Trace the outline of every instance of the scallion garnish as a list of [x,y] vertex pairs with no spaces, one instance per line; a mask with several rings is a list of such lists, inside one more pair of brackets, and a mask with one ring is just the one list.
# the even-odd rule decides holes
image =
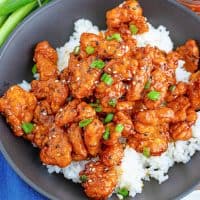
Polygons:
[[112,121],[114,116],[114,114],[110,113],[108,114],[107,115],[105,119],[104,118],[104,123],[108,123]]
[[81,175],[80,177],[80,181],[83,183],[85,183],[87,180],[88,179],[86,175]]
[[101,81],[105,82],[104,83],[108,85],[112,85],[113,81],[112,77],[110,77],[112,76],[106,73],[104,73],[101,78]]
[[117,124],[115,128],[115,131],[121,133],[123,131],[124,127],[122,124]]
[[114,40],[115,40],[119,42],[122,41],[121,35],[118,33],[114,33],[113,35],[109,36],[108,35],[106,39],[109,41]]
[[113,107],[115,107],[117,103],[117,100],[116,99],[112,99],[108,102],[108,106],[109,105]]
[[33,75],[37,73],[37,65],[35,63],[32,68],[32,73]]
[[130,24],[129,28],[131,32],[132,35],[134,35],[138,33],[138,29],[136,25]]
[[98,103],[100,102],[96,103],[98,102],[94,103],[90,103],[89,105],[94,108],[96,112],[101,112],[102,110],[102,106]]
[[95,68],[102,69],[105,67],[105,62],[99,59],[94,61],[93,61],[90,66],[91,68]]
[[98,105],[95,109],[96,112],[102,112],[102,108],[101,105]]
[[106,129],[103,135],[103,138],[104,140],[108,140],[110,136],[110,132],[109,127],[106,127]]
[[83,128],[84,127],[85,127],[90,124],[93,120],[94,119],[86,119],[79,122],[79,127]]
[[148,147],[144,147],[143,151],[143,155],[148,158],[149,156],[150,158],[150,149]]
[[147,97],[151,100],[155,101],[159,100],[160,96],[160,92],[154,90],[154,91],[149,92],[147,95]]
[[121,195],[123,198],[124,199],[128,197],[129,196],[129,192],[127,188],[126,190],[125,186],[124,188],[120,188],[117,192],[117,194]]
[[95,52],[95,48],[91,46],[87,46],[86,49],[86,53],[89,55],[93,54]]
[[28,122],[24,122],[21,126],[23,130],[26,134],[30,134],[34,129],[34,124]]

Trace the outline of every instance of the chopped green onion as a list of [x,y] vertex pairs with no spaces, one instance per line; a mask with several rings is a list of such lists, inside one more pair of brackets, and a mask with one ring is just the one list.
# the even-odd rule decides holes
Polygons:
[[151,85],[151,82],[152,81],[148,80],[145,85],[144,88],[145,90],[149,89]]
[[160,92],[154,90],[154,91],[149,92],[147,95],[147,97],[151,100],[155,101],[159,100],[160,96]]
[[94,53],[95,52],[95,48],[91,46],[87,46],[86,49],[87,54],[90,55]]
[[117,103],[117,100],[115,99],[111,99],[108,103],[110,106],[115,107]]
[[107,115],[105,119],[104,118],[104,123],[108,123],[112,121],[114,116],[114,114],[110,113],[108,114]]
[[102,108],[99,104],[95,109],[96,112],[102,112]]
[[119,42],[122,41],[121,35],[118,33],[114,33],[113,35],[109,36],[108,35],[106,39],[109,41],[114,40],[115,40]]
[[85,127],[90,124],[93,120],[94,119],[86,119],[79,122],[79,127],[83,128],[84,127]]
[[105,64],[106,63],[99,59],[94,61],[93,61],[90,66],[90,67],[95,68],[101,69],[104,68]]
[[86,182],[88,178],[87,177],[86,175],[81,175],[80,178],[81,182],[84,183]]
[[117,127],[116,125],[115,131],[121,133],[123,131],[124,127],[122,124],[117,124]]
[[103,139],[106,140],[108,140],[110,136],[110,134],[109,127],[106,127],[106,129],[103,135]]
[[143,155],[148,158],[149,156],[150,158],[150,149],[148,147],[144,147],[143,151]]
[[136,26],[132,24],[130,24],[129,28],[131,32],[132,35],[134,35],[138,33],[138,29],[137,26]]
[[128,189],[124,188],[122,188],[118,190],[117,194],[121,195],[124,199],[125,198],[129,196],[129,192]]
[[97,107],[98,105],[98,103],[90,103],[89,105],[92,107]]
[[76,46],[73,51],[74,55],[79,55],[80,51],[80,46]]
[[37,73],[37,65],[35,63],[32,68],[32,73],[33,75]]
[[175,85],[171,85],[169,88],[169,91],[173,92],[176,88],[176,86]]
[[94,108],[96,112],[101,112],[102,110],[101,104],[100,106],[99,103],[90,103],[89,105]]
[[101,78],[101,81],[105,82],[104,83],[108,85],[112,85],[113,81],[112,77],[110,77],[112,76],[106,73],[104,73]]
[[26,122],[21,125],[21,126],[23,130],[26,134],[30,134],[33,130],[34,129],[34,125],[31,123],[26,123]]

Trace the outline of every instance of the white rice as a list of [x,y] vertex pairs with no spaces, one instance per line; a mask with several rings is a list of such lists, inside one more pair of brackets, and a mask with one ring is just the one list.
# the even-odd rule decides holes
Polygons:
[[176,76],[176,78],[177,82],[181,82],[180,81],[187,83],[189,82],[189,79],[191,75],[191,73],[186,71],[184,67],[185,61],[181,60],[178,61],[178,66],[175,72]]
[[[189,141],[180,141],[173,143],[169,144],[168,150],[160,156],[158,157],[153,156],[149,158],[144,157],[142,154],[138,153],[133,149],[129,147],[126,147],[123,158],[121,166],[119,168],[120,174],[118,184],[116,190],[122,187],[126,187],[129,191],[130,196],[134,197],[138,193],[142,192],[143,185],[143,181],[152,178],[156,179],[160,183],[161,183],[168,179],[168,170],[176,163],[187,163],[195,152],[200,150],[200,112],[198,112],[198,119],[195,124],[192,128],[193,136]],[[98,33],[98,27],[93,25],[89,20],[81,19],[75,22],[74,32],[69,41],[62,47],[57,49],[58,57],[59,57],[58,64],[60,71],[64,69],[68,65],[69,55],[73,50],[79,43],[80,37],[83,32]],[[173,48],[173,44],[169,36],[169,33],[164,26],[160,26],[156,29],[151,25],[149,24],[150,31],[141,35],[136,35],[135,37],[138,43],[138,46],[141,47],[148,45],[155,46],[166,52],[170,52]],[[68,167],[64,168],[60,168],[57,166],[47,166],[49,173],[63,173],[64,177],[71,180],[76,183],[80,183],[79,176],[79,172],[84,169],[85,165],[88,161],[83,161],[79,162],[72,162]],[[178,81],[188,82],[190,74],[183,69],[184,61],[180,60],[176,72],[176,77]],[[24,89],[28,91],[30,90],[30,85],[24,80],[23,83],[19,85]],[[118,196],[120,199],[121,197],[119,194]]]
[[142,179],[144,179],[146,175],[146,170],[143,166],[142,159],[139,153],[138,153],[133,149],[127,146],[124,152],[124,158],[122,159],[121,170],[121,175],[119,178],[119,182],[116,190],[117,192],[118,188],[122,188],[124,187],[128,189],[129,190],[129,194],[130,196],[134,196],[138,193],[141,193],[142,191],[143,183]]
[[148,45],[152,46],[153,47],[158,47],[159,49],[164,51],[168,53],[168,52],[172,51],[173,47],[173,43],[170,37],[169,36],[169,31],[167,31],[166,27],[162,26],[162,25],[157,28],[158,29],[154,28],[151,24],[147,24],[149,25],[149,31],[145,33],[138,35],[137,35],[133,37],[137,40],[138,46],[139,47],[144,47]]
[[26,91],[30,91],[31,90],[31,86],[27,81],[23,80],[22,83],[18,84],[18,86],[19,86]]

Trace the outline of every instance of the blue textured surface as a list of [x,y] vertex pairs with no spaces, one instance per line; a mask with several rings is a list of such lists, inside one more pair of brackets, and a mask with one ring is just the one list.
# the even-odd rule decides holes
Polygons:
[[13,170],[9,165],[1,153],[0,151],[0,200],[48,200],[35,191],[22,180]]

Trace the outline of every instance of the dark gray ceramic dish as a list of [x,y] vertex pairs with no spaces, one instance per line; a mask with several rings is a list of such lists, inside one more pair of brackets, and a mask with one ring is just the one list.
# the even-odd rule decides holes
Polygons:
[[[91,20],[101,28],[105,28],[105,11],[115,6],[121,2],[121,0],[59,0],[52,3],[36,12],[18,27],[1,50],[0,59],[0,95],[12,84],[21,82],[23,79],[32,80],[31,70],[33,49],[36,43],[42,40],[48,40],[55,47],[62,46],[67,40],[73,29],[73,22],[80,18],[87,18]],[[51,199],[68,200],[75,200],[86,199],[80,186],[76,185],[65,179],[60,175],[49,175],[45,167],[41,165],[38,156],[38,152],[27,142],[20,138],[13,137],[9,128],[6,124],[4,119],[0,117],[0,144],[1,150],[8,161],[18,174],[31,186],[44,195]],[[164,24],[171,32],[171,36],[177,45],[182,43],[189,38],[193,38],[200,41],[200,19],[185,8],[179,5],[173,0],[140,0],[144,9],[145,14],[153,25]],[[179,198],[187,191],[198,183],[200,179],[200,175],[199,171],[200,167],[199,153],[198,152],[187,165],[177,165],[170,170],[169,174],[170,178],[164,184],[160,185],[153,181],[144,185],[143,193],[134,198],[140,200],[163,200]],[[111,198],[116,200],[116,197]]]

